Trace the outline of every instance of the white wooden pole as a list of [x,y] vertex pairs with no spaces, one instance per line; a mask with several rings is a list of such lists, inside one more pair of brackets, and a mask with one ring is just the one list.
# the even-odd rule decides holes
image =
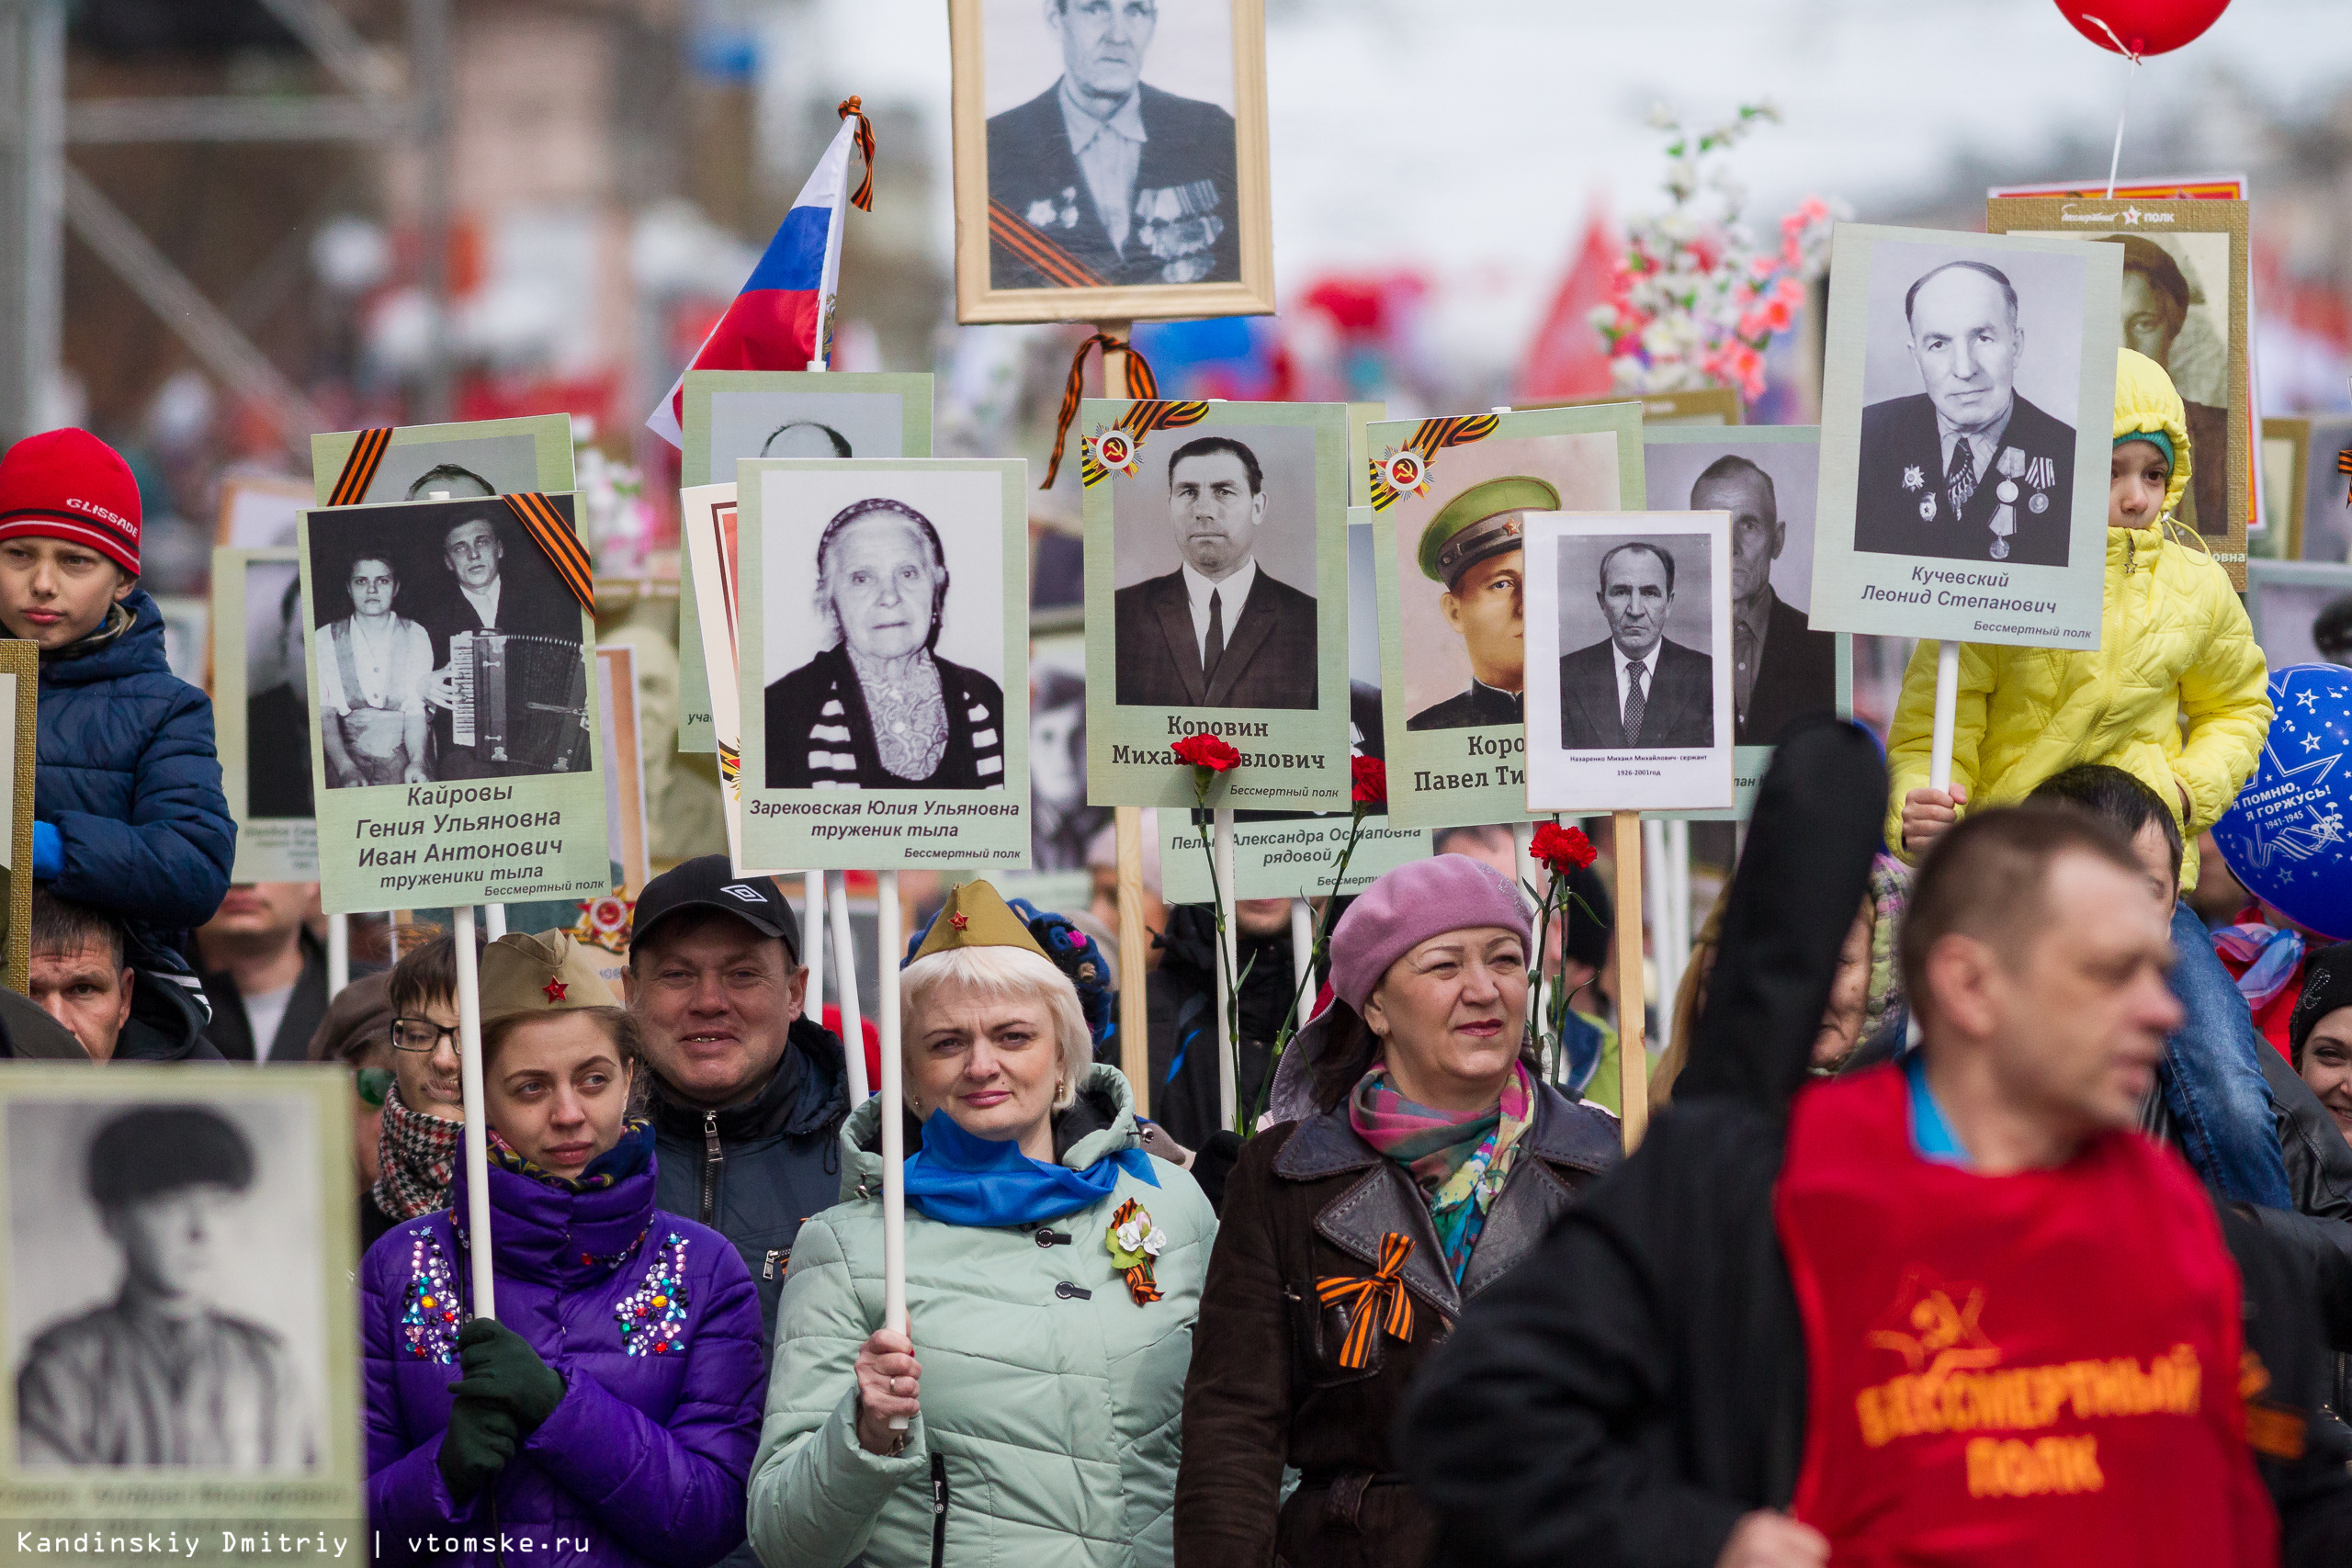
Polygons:
[[1938,669],[1931,749],[1929,788],[1939,791],[1950,789],[1956,719],[1957,686],[1961,644],[1948,639],[1939,644]]
[[[904,1334],[910,1326],[906,1295],[903,1091],[900,1040],[899,951],[903,942],[899,874],[894,871],[878,872],[877,947],[883,1207],[884,1326]],[[898,1416],[889,1422],[893,1430],[905,1430],[909,1418]]]
[[348,986],[350,975],[350,921],[347,914],[330,914],[327,918],[327,954],[328,986],[330,1000]]
[[801,959],[809,973],[803,1005],[805,1015],[821,1026],[823,1010],[826,909],[823,872],[812,870],[803,874],[803,918],[801,923]]
[[[1213,809],[1212,852],[1218,905],[1220,984],[1216,999],[1219,1086],[1219,1126],[1237,1129],[1238,1090],[1233,1025],[1238,1005],[1238,969],[1237,920],[1232,852],[1233,814],[1231,808],[1218,807]],[[1228,998],[1236,998],[1235,1005],[1227,1006]]]
[[475,944],[475,912],[472,906],[459,904],[453,912],[463,1111],[462,1151],[469,1195],[469,1243],[474,1316],[494,1318],[494,1264],[487,1169],[485,1103],[479,970]]
[[1662,1016],[1661,1043],[1671,1046],[1670,1031],[1673,920],[1668,884],[1671,874],[1665,820],[1646,818],[1642,822],[1643,856],[1650,874],[1645,877],[1643,915],[1647,930]]
[[387,911],[385,915],[388,955],[390,962],[396,964],[400,957],[399,924],[396,911]]
[[[844,1044],[850,1099],[853,1106],[862,1102],[871,1094],[863,1046],[862,1017],[847,897],[846,872],[830,896],[829,901],[842,1041]],[[886,964],[890,955],[886,948],[880,955]]]
[[506,912],[503,905],[499,903],[490,903],[483,906],[483,929],[487,941],[496,941],[507,934]]
[[1313,1000],[1313,950],[1315,919],[1312,903],[1301,897],[1293,900],[1291,911],[1291,943],[1293,948],[1295,993],[1300,998],[1297,1013],[1299,1022],[1303,1023]]

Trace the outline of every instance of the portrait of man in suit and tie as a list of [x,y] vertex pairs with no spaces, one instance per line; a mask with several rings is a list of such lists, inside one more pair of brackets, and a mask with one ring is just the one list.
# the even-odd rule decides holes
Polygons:
[[[1182,26],[1195,77],[1214,74],[1223,0],[1162,6],[1160,0],[1029,0],[1039,6],[1060,69],[1044,92],[986,119],[990,287],[1017,288],[1224,283],[1239,278],[1236,121],[1227,107],[1157,86],[1146,79],[1163,18]],[[1038,40],[1025,15],[1021,28],[990,24],[986,47],[991,57],[1003,51],[1028,73]],[[1232,98],[1230,24],[1223,39],[1225,96]]]
[[[1559,657],[1563,750],[1711,750],[1715,744],[1713,667],[1711,656],[1666,636],[1676,602],[1677,560],[1668,547],[1636,538],[1615,545],[1601,557],[1594,592],[1610,635]],[[1568,641],[1569,597],[1563,584],[1562,643]],[[1706,618],[1703,607],[1696,618],[1703,628]]]
[[[1709,465],[1693,482],[1689,496],[1690,511],[1723,511],[1730,514],[1733,689],[1736,745],[1772,745],[1790,722],[1802,714],[1830,709],[1836,703],[1836,639],[1834,634],[1811,629],[1807,614],[1781,596],[1774,584],[1774,569],[1789,544],[1790,524],[1781,508],[1778,488],[1767,468],[1742,453],[1726,453]],[[1760,450],[1811,464],[1816,460],[1814,447],[1791,446]],[[1798,576],[1794,588],[1804,592],[1808,585]]]
[[1295,529],[1305,558],[1311,558],[1315,518],[1309,506],[1295,502],[1270,514],[1266,471],[1252,446],[1230,436],[1211,434],[1175,446],[1166,461],[1166,526],[1180,561],[1177,569],[1116,591],[1114,606],[1114,638],[1118,659],[1114,702],[1122,705],[1198,708],[1314,709],[1318,704],[1317,603],[1313,595],[1275,578],[1259,561],[1260,547],[1269,535]]
[[[1854,540],[1858,551],[2064,568],[2069,557],[2076,434],[2071,402],[2053,413],[2018,390],[2019,377],[2041,355],[2042,386],[2071,389],[2077,384],[2078,342],[2042,341],[2059,333],[2029,332],[2021,321],[2020,289],[2010,275],[2041,256],[2003,256],[2004,265],[1971,257],[1943,260],[1917,273],[1901,297],[1901,320],[1879,320],[1873,288],[1872,363],[1898,358],[1878,345],[1899,332],[1916,390],[1868,402],[1861,414]],[[1905,246],[1884,246],[1873,266],[1893,266]],[[1866,372],[1866,397],[1880,389]]]

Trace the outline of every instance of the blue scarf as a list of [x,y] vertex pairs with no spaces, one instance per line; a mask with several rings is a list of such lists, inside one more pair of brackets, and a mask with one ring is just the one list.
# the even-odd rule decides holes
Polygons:
[[917,1212],[936,1222],[965,1226],[1004,1227],[1045,1223],[1091,1205],[1112,1195],[1121,1168],[1152,1187],[1159,1186],[1148,1154],[1134,1146],[1111,1154],[1083,1171],[1036,1160],[1023,1154],[1017,1142],[984,1140],[965,1131],[944,1111],[936,1111],[922,1123],[922,1147],[904,1163],[906,1199]]

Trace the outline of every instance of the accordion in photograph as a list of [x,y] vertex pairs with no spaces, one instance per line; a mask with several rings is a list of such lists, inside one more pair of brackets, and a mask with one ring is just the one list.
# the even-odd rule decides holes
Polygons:
[[544,637],[488,631],[455,634],[450,640],[453,744],[473,750],[479,761],[515,764],[535,772],[562,773],[588,766],[591,716],[586,663],[581,643]]

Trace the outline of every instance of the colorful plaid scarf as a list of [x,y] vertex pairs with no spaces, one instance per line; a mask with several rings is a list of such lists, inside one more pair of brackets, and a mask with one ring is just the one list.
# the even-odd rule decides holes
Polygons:
[[1532,1086],[1523,1064],[1515,1064],[1496,1108],[1483,1112],[1456,1114],[1410,1101],[1387,1084],[1385,1061],[1375,1063],[1351,1095],[1348,1116],[1354,1130],[1384,1156],[1407,1168],[1430,1201],[1435,1228],[1456,1282],[1462,1280],[1491,1201],[1508,1179],[1520,1137],[1532,1119]]
[[2272,1000],[2295,980],[2305,955],[2301,933],[2290,928],[2273,928],[2256,919],[2218,928],[2211,934],[2217,954],[2245,967],[2234,982],[2250,1007],[2257,1010]]
[[463,1122],[446,1120],[406,1107],[396,1088],[388,1093],[383,1105],[379,1147],[379,1173],[371,1191],[379,1211],[398,1224],[447,1207]]

